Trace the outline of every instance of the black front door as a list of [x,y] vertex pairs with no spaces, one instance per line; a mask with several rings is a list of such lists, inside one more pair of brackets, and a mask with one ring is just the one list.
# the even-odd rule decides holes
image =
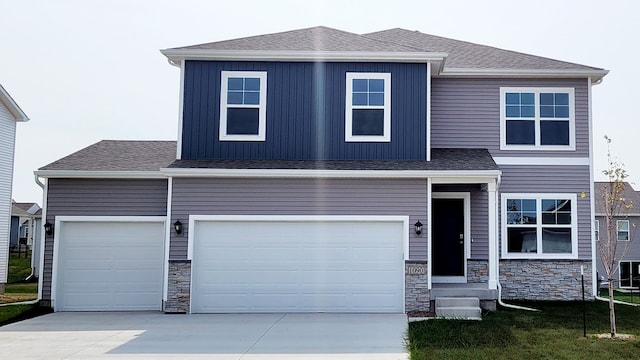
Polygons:
[[465,267],[464,224],[464,199],[442,199],[432,199],[432,247],[432,272],[433,276],[464,276]]

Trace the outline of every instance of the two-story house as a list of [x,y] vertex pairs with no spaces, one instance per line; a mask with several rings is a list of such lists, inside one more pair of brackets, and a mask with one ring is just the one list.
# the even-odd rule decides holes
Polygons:
[[[616,288],[633,289],[640,289],[640,234],[638,230],[640,223],[640,192],[636,191],[628,182],[624,182],[619,197],[625,200],[618,203],[626,205],[607,210],[605,194],[615,193],[610,182],[596,182],[594,191],[595,213],[595,236],[598,279],[602,285],[607,285],[607,274],[602,260],[615,254],[614,265],[615,272],[612,276],[614,280],[613,284]],[[607,237],[607,216],[611,216],[612,238],[610,243]],[[612,249],[609,254],[609,246]],[[613,250],[615,245],[615,253]]]
[[591,146],[591,87],[607,75],[605,70],[399,29],[360,35],[324,27],[299,30],[163,50],[170,63],[180,69],[180,102],[178,142],[102,141],[40,169],[36,174],[45,180],[45,215],[47,230],[44,243],[42,301],[60,311],[89,310],[163,310],[167,312],[399,312],[431,309],[437,297],[461,296],[478,298],[485,308],[495,308],[496,299],[578,299],[581,268],[593,290]]
[[10,250],[10,235],[12,202],[11,198],[12,194],[14,159],[16,131],[18,122],[25,122],[29,120],[27,116],[5,89],[0,84],[0,294],[4,294],[5,288],[8,278],[8,265]]

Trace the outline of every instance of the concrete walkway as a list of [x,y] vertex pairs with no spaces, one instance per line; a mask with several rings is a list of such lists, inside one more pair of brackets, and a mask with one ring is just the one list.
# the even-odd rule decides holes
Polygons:
[[223,359],[407,359],[404,345],[407,323],[405,314],[219,314],[173,315],[151,312],[134,313],[55,313],[0,327],[0,359],[112,359],[173,359],[191,359],[196,358]]

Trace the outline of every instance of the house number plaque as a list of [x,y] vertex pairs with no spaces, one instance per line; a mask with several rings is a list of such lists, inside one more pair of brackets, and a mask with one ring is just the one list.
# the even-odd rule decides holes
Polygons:
[[410,275],[422,275],[426,274],[426,266],[412,265],[407,265],[407,274]]

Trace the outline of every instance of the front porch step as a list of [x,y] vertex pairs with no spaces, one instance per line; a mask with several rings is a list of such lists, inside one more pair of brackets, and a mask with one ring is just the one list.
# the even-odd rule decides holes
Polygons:
[[479,298],[471,297],[437,297],[435,300],[435,312],[437,317],[473,320],[481,320],[481,311]]

